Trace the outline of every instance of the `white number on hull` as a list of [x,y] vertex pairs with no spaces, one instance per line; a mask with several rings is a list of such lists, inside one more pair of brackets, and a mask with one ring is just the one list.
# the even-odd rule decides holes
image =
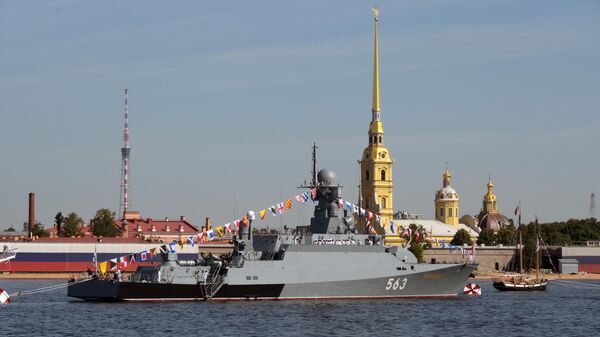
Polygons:
[[404,279],[398,278],[389,278],[385,289],[388,290],[403,290],[405,287],[407,283],[407,278],[402,278]]

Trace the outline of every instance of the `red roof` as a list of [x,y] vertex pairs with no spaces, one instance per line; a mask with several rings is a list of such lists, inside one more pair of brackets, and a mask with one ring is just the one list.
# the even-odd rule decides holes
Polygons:
[[103,238],[88,236],[82,237],[49,237],[39,238],[33,241],[39,243],[93,243],[91,242],[100,243],[98,242],[107,243],[149,243],[141,238],[133,237],[126,238],[120,237],[101,237]]
[[[146,233],[144,234],[152,233],[158,235],[189,235],[196,234],[198,231],[197,227],[188,222],[183,216],[178,220],[171,220],[167,219],[163,220],[155,220],[150,218],[142,219],[137,219],[127,220],[128,226],[128,233],[130,237],[140,233]],[[118,228],[123,231],[123,220],[116,220],[115,223]]]

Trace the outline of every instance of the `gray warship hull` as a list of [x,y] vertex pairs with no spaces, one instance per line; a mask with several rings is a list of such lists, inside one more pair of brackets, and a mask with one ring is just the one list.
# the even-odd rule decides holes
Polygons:
[[186,301],[277,300],[358,299],[367,299],[447,297],[457,296],[466,283],[470,274],[476,269],[476,265],[462,264],[419,264],[408,251],[400,247],[333,245],[307,245],[281,244],[279,248],[286,253],[274,259],[266,259],[261,253],[256,260],[245,258],[241,266],[232,266],[222,269],[219,276],[213,268],[214,277],[206,284],[199,280],[178,283],[168,282],[120,282],[112,280],[93,280],[74,284],[68,288],[68,296],[95,301]]
[[[414,255],[405,247],[397,246],[391,247],[383,246],[383,236],[359,234],[354,225],[353,216],[340,208],[339,185],[335,185],[333,172],[323,169],[317,176],[314,212],[308,232],[296,228],[295,233],[272,236],[252,236],[252,221],[247,227],[241,226],[234,240],[233,252],[219,259],[211,259],[200,261],[177,261],[175,254],[170,254],[162,266],[138,268],[131,281],[123,282],[96,279],[79,283],[75,282],[68,288],[68,296],[89,300],[122,301],[212,300],[216,301],[239,300],[305,300],[328,299],[375,299],[419,297],[452,297],[458,295],[477,266],[472,264],[431,264],[419,263]],[[254,215],[250,211],[247,218],[252,220]]]

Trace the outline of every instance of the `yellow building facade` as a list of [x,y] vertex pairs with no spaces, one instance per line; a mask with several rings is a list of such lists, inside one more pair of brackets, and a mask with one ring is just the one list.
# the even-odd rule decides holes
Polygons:
[[435,193],[435,208],[436,220],[448,224],[455,226],[459,226],[459,195],[451,186],[451,174],[446,166],[446,169],[442,176],[443,178],[443,187]]
[[[368,147],[364,149],[360,162],[361,180],[360,206],[389,220],[393,219],[393,167],[394,161],[391,157],[388,150],[384,145],[384,132],[381,118],[379,81],[378,42],[378,23],[379,13],[376,7],[373,11],[375,18],[374,61],[372,111],[372,118],[369,129],[368,136]],[[377,231],[384,231],[381,227]]]

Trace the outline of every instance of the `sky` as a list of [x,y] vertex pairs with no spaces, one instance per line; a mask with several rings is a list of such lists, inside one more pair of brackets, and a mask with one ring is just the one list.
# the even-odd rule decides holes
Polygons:
[[[556,221],[589,216],[590,193],[600,193],[600,2],[595,0],[561,1],[490,0],[368,1],[101,1],[66,0],[62,1],[0,1],[0,228],[20,227],[27,218],[27,193],[36,192],[36,219],[51,227],[56,212],[75,212],[88,221],[99,208],[119,209],[124,87],[129,89],[130,137],[131,141],[130,208],[154,219],[184,215],[197,225],[210,216],[214,225],[235,220],[249,210],[257,211],[302,192],[296,187],[310,176],[311,145],[318,143],[318,167],[335,170],[346,200],[357,201],[359,170],[357,160],[368,143],[367,133],[371,116],[373,32],[372,5],[380,7],[380,45],[381,113],[385,131],[385,143],[394,159],[394,208],[434,218],[434,192],[440,188],[446,161],[453,176],[452,185],[460,195],[460,214],[478,214],[489,175],[493,180],[500,210],[509,216],[521,200],[524,220]],[[255,225],[274,228],[308,224],[312,204],[297,205],[283,217],[272,217]]]

